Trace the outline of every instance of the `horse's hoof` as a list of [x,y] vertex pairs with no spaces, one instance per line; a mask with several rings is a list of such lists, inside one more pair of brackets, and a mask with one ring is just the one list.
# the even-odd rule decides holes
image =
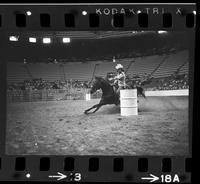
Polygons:
[[88,112],[86,111],[84,111],[84,114],[88,115]]

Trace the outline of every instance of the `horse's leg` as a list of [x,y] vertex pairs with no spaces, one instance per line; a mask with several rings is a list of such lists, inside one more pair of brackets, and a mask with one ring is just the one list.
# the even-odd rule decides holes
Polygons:
[[105,99],[101,99],[100,103],[98,104],[97,105],[96,109],[91,113],[94,113],[99,110],[101,106],[108,104],[108,103]]
[[144,98],[146,98],[143,88],[141,88],[141,93]]
[[89,111],[97,107],[99,104],[97,104],[88,109],[83,112],[86,114],[88,114]]
[[104,104],[98,104],[97,108],[91,113],[95,113],[96,111],[100,109],[100,107]]
[[141,94],[145,99],[146,97],[144,93],[143,88],[139,87],[137,87],[137,91],[140,93],[138,94]]

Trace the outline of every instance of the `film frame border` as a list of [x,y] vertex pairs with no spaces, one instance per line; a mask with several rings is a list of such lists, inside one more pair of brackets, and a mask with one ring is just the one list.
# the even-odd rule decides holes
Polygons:
[[[126,181],[137,182],[141,182],[141,180],[137,181],[137,177],[141,177],[146,173],[154,171],[162,173],[162,162],[163,159],[172,160],[172,164],[173,170],[165,173],[172,173],[175,171],[189,172],[187,174],[182,176],[183,182],[188,182],[191,178],[190,171],[191,173],[191,158],[180,156],[144,156],[80,156],[32,156],[25,156],[25,162],[23,156],[11,156],[5,155],[5,141],[0,138],[0,146],[4,149],[0,149],[1,154],[0,165],[0,173],[7,174],[13,172],[14,174],[8,180],[28,181],[27,175],[26,178],[23,173],[29,168],[38,170],[36,176],[38,176],[39,180],[44,179],[44,181],[53,181],[51,180],[47,180],[38,168],[38,164],[33,167],[32,163],[37,160],[38,163],[41,162],[40,158],[50,158],[49,162],[51,163],[48,170],[55,173],[59,169],[63,172],[61,165],[63,166],[63,160],[67,158],[75,158],[74,172],[78,168],[82,169],[82,172],[85,177],[82,181],[105,181],[105,173],[100,173],[104,167],[104,171],[109,168],[110,176],[106,176],[107,181],[126,182]],[[195,4],[191,3],[190,5],[179,5],[187,9],[186,14],[184,14],[182,21],[179,21],[176,25],[169,28],[161,28],[162,23],[161,19],[158,20],[154,18],[146,28],[130,24],[126,24],[123,26],[116,27],[111,24],[113,16],[104,15],[102,18],[107,20],[105,25],[100,24],[100,26],[96,28],[92,27],[93,32],[95,29],[108,30],[128,30],[132,29],[137,30],[149,30],[160,29],[169,31],[178,30],[186,30],[193,35],[195,26],[188,28],[185,27],[185,19],[187,12],[192,13],[195,9]],[[3,21],[9,20],[10,16],[3,17],[0,8],[1,22],[0,31],[4,35],[0,37],[1,39],[5,35],[7,31],[26,31],[31,28],[31,24],[25,27],[17,27],[13,21],[8,21],[11,25],[5,25]],[[5,97],[6,87],[5,82],[6,70],[6,62],[2,62],[0,67],[1,71],[0,78],[2,83],[1,88],[1,99],[5,104],[6,100]],[[68,28],[67,26],[67,30],[73,31],[80,30],[92,30],[88,21],[86,27],[83,20],[83,19],[75,24],[79,26]],[[90,167],[90,158],[99,159],[100,165],[96,172],[90,172],[88,168]],[[42,28],[42,31],[51,31],[55,29],[58,30],[66,30],[66,26],[57,25],[58,29],[54,24],[56,22],[54,18],[52,26]],[[190,94],[193,94],[193,83],[194,63],[190,62],[190,79],[192,90],[190,87]],[[194,62],[194,38],[191,39],[190,56]],[[138,171],[136,166],[140,167],[141,163],[147,164],[147,170],[139,172]],[[2,113],[6,113],[6,108],[1,103],[1,120],[7,118]],[[17,163],[22,163],[24,161],[27,166],[16,171]],[[113,173],[114,167],[116,161],[124,169],[117,169]],[[190,95],[190,106],[192,107],[193,102],[193,95]],[[190,122],[190,149],[191,151],[191,135],[192,127]],[[33,31],[41,30],[41,26],[35,26]],[[132,4],[141,7],[146,7],[146,5],[135,3]],[[176,5],[171,6],[167,5],[171,12],[176,6]],[[13,169],[7,168],[4,171],[5,165],[11,165]],[[147,159],[147,162],[142,162],[139,164],[139,159]],[[193,110],[190,108],[190,119],[191,122]],[[178,162],[182,169],[174,167]],[[95,7],[92,5],[87,11],[89,12]],[[153,167],[153,163],[157,163],[157,169]],[[5,132],[1,134],[5,139]],[[179,19],[173,19],[174,23]],[[52,168],[51,165],[52,164],[57,167]],[[35,177],[32,181],[38,181]],[[160,22],[159,26],[154,23]],[[50,15],[53,10],[49,10]],[[132,167],[128,164],[132,162]],[[149,6],[155,6],[150,3]],[[120,4],[119,6],[124,6],[124,4]],[[103,22],[101,17],[100,23]],[[5,54],[2,59],[6,58]],[[163,7],[166,5],[158,5]],[[150,15],[151,19],[154,15]],[[172,17],[175,15],[172,12]],[[168,160],[165,164],[168,165]],[[88,167],[81,167],[84,165]],[[164,168],[169,166],[163,166]],[[24,6],[21,5],[17,7]],[[58,16],[54,14],[55,17]],[[79,24],[81,22],[84,24]],[[130,172],[125,172],[125,170]],[[4,130],[5,126],[3,126]],[[59,161],[59,165],[57,161]],[[134,173],[136,173],[134,177]]]

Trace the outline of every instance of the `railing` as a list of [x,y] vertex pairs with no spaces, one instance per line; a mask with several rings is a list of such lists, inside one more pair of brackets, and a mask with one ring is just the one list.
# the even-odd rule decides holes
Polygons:
[[[24,102],[43,101],[64,100],[85,100],[86,94],[88,91],[88,89],[80,88],[70,88],[72,89],[63,90],[59,89],[43,90],[23,90],[7,91],[7,101],[10,102]],[[94,99],[96,98],[100,98],[101,96],[101,92],[97,92],[90,97]]]
[[145,91],[145,95],[148,96],[189,96],[189,89],[181,89],[177,90],[165,90],[149,91]]
[[[63,100],[85,100],[86,98],[86,94],[88,91],[88,89],[80,88],[70,88],[72,89],[62,90],[58,89],[44,90],[24,91],[25,90],[8,91],[7,94],[7,101],[11,103],[14,102],[25,102],[44,101]],[[184,89],[182,90],[159,90],[153,91],[149,90],[145,91],[145,95],[148,96],[187,96],[189,95],[189,91],[188,89]],[[102,92],[98,91],[90,96],[93,99],[101,98]]]

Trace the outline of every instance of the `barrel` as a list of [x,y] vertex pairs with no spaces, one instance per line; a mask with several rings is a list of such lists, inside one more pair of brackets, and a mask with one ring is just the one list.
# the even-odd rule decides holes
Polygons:
[[125,116],[138,115],[138,111],[137,96],[137,89],[122,89],[124,90],[120,90],[120,108],[121,116]]
[[86,93],[86,101],[92,100],[91,99],[91,94],[90,93]]

